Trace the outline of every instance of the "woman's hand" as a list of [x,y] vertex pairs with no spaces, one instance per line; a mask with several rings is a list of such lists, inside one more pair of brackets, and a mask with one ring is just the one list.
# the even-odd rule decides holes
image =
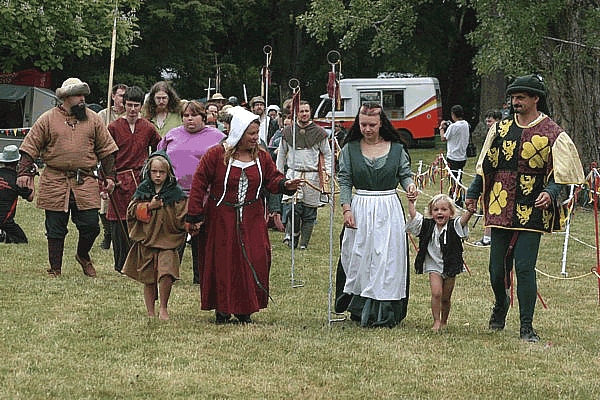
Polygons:
[[418,196],[418,190],[415,184],[413,183],[412,183],[408,185],[406,193],[407,194],[407,198],[409,202],[415,202]]
[[274,224],[276,228],[279,232],[284,232],[285,230],[285,228],[281,220],[281,214],[276,212],[274,212],[269,214],[269,217],[272,217],[273,219]]
[[284,185],[287,190],[297,190],[298,188],[299,187],[303,185],[305,181],[304,179],[296,179],[292,180],[287,180]]
[[189,234],[193,236],[197,235],[203,222],[202,220],[201,222],[195,223],[191,223],[185,222],[184,225],[185,231]]
[[351,209],[344,209],[343,214],[344,226],[347,228],[355,229],[357,228],[353,213]]

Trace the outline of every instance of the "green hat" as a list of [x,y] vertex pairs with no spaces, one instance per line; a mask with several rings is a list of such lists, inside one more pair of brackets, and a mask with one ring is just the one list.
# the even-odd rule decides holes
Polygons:
[[506,94],[510,95],[515,93],[524,92],[538,96],[545,99],[547,94],[545,86],[540,77],[536,75],[527,75],[516,78],[507,88]]

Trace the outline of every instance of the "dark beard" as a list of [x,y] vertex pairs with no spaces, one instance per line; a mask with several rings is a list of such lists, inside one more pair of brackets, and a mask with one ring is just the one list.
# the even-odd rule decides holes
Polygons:
[[87,121],[88,117],[87,116],[85,103],[84,103],[72,106],[70,110],[70,114],[75,117],[78,121]]

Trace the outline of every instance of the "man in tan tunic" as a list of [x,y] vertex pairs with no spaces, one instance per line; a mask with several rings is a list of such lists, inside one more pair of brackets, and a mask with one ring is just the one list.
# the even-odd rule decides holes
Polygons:
[[[107,126],[119,118],[125,116],[126,112],[123,97],[128,87],[126,84],[118,84],[113,86],[111,96],[113,104],[102,110],[97,114]],[[105,197],[107,196],[101,196],[101,204],[99,212],[99,216],[103,226],[104,234],[100,247],[105,250],[110,248],[112,239],[111,230],[111,222],[106,217],[109,201]]]
[[114,121],[119,118],[125,116],[126,112],[124,104],[123,96],[127,90],[128,86],[124,84],[118,84],[113,86],[111,96],[113,105],[106,108],[98,112],[101,119],[107,126]]
[[89,255],[89,251],[100,231],[98,217],[100,202],[97,179],[94,173],[99,161],[106,178],[105,187],[110,193],[114,188],[114,154],[118,148],[105,126],[96,113],[85,107],[85,96],[90,93],[88,85],[77,78],[68,78],[56,92],[58,98],[62,100],[63,104],[48,111],[40,116],[22,143],[20,150],[22,156],[19,168],[17,182],[19,186],[34,189],[34,175],[33,160],[40,158],[46,165],[40,177],[37,207],[45,210],[45,224],[48,247],[50,268],[47,273],[50,277],[58,277],[61,273],[62,259],[69,215],[79,231],[76,259],[82,267],[85,275],[95,278],[96,274]]

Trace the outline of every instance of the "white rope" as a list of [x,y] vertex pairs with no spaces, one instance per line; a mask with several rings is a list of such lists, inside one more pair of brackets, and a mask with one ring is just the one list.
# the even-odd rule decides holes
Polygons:
[[539,270],[540,269],[535,268],[535,271],[540,274],[549,278],[559,280],[574,280],[582,278],[589,276],[593,274],[593,272],[591,272],[581,275],[574,277],[563,277],[555,276],[551,275]]
[[588,243],[583,242],[583,241],[572,236],[571,235],[571,239],[572,239],[581,244],[591,248],[592,249],[596,250],[597,249],[596,246],[588,244]]
[[[583,186],[571,184],[568,198],[561,202],[559,205],[562,206],[568,205],[569,211],[569,217],[567,221],[565,232],[551,232],[554,234],[561,235],[565,235],[563,247],[562,263],[561,261],[562,268],[561,275],[567,276],[566,267],[566,260],[568,249],[568,244],[569,240],[573,240],[596,251],[596,246],[587,243],[571,235],[570,230],[574,209],[576,205],[574,200],[575,194],[575,188]],[[461,174],[469,176],[476,176],[462,171],[455,171],[451,170],[444,156],[440,153],[438,160],[443,160],[444,166],[439,168],[447,171],[450,178],[458,185],[464,189],[468,189],[457,178],[454,172],[458,172],[457,176]],[[419,162],[417,173],[413,174],[417,177],[425,177],[430,176],[433,164],[430,166],[427,172],[423,173],[423,163],[421,159]],[[570,278],[562,277],[555,277],[538,270],[540,274],[556,279],[576,279],[587,276],[596,272],[591,272],[582,276]],[[600,173],[595,168],[590,171],[585,181],[589,181],[592,177],[596,176],[600,178]],[[424,192],[422,189],[417,189],[421,194],[426,196],[430,199],[434,197]],[[455,207],[463,212],[467,210],[455,204]],[[467,246],[480,247],[468,242],[464,242]],[[396,192],[403,193],[407,193],[403,190],[398,188]],[[473,215],[480,218],[484,215],[478,214]],[[440,180],[442,178],[440,173]]]

